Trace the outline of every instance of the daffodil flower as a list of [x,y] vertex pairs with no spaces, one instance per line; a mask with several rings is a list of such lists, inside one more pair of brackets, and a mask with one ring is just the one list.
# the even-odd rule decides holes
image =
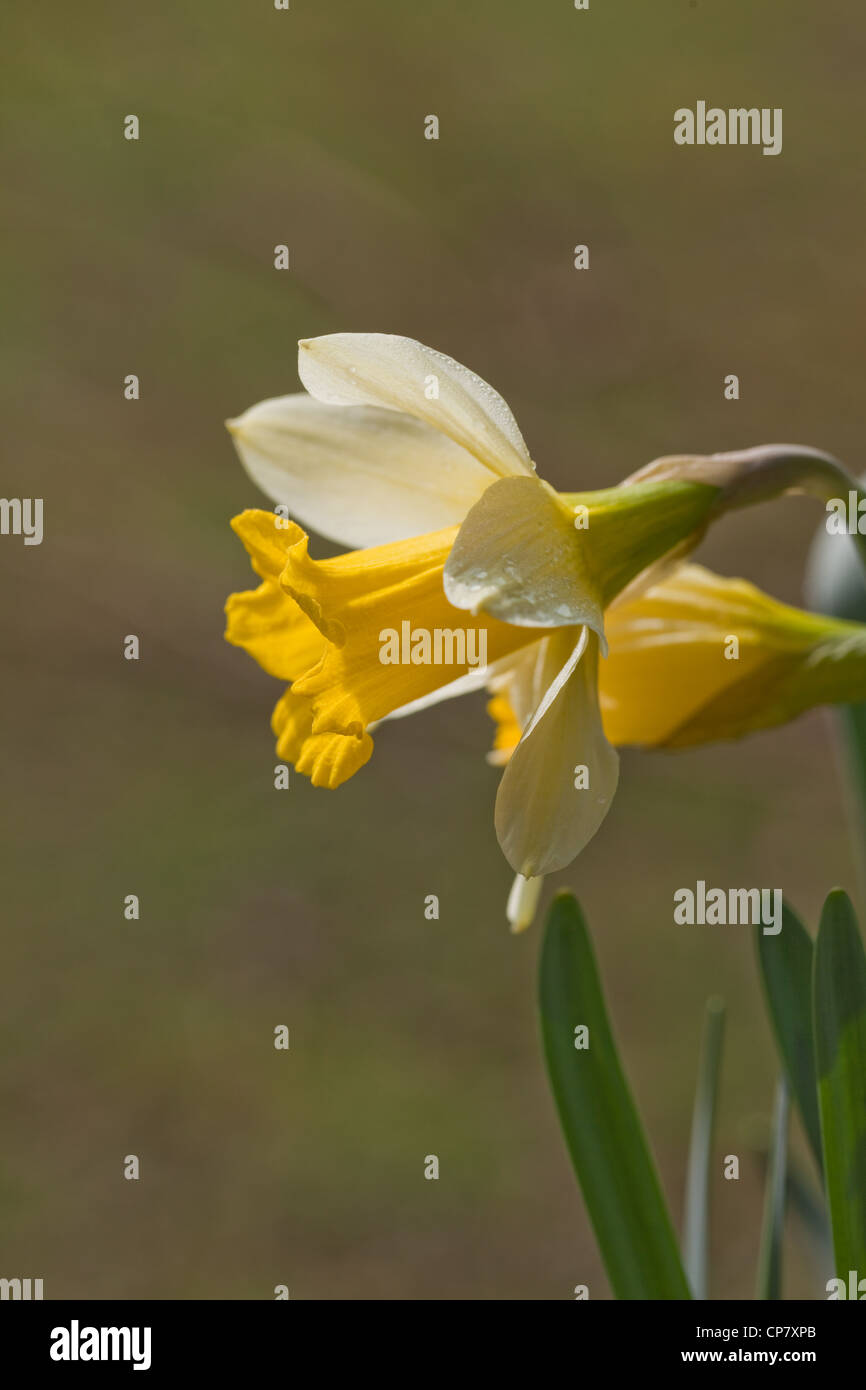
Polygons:
[[[248,473],[278,505],[275,512],[248,510],[233,520],[262,584],[228,599],[227,639],[249,651],[268,672],[290,683],[272,718],[278,754],[319,786],[337,787],[369,760],[376,723],[486,685],[508,702],[508,722],[517,733],[502,773],[494,821],[501,846],[518,877],[510,916],[523,919],[544,875],[568,864],[596,832],[617,789],[618,759],[603,703],[611,671],[627,670],[616,647],[624,613],[694,544],[719,512],[790,488],[850,486],[849,476],[828,456],[787,446],[739,453],[660,460],[615,489],[560,495],[538,477],[513,415],[494,389],[454,360],[410,340],[386,335],[341,334],[300,343],[299,374],[307,392],[262,402],[228,425]],[[429,659],[429,642],[403,644],[401,660],[383,660],[383,634],[447,634],[456,659],[445,666]],[[326,537],[356,548],[331,560],[315,561],[297,517]],[[646,702],[639,679],[630,686],[630,673],[619,692],[629,709]],[[725,688],[728,668],[719,660],[718,690]],[[483,664],[468,659],[473,647],[486,653]]]

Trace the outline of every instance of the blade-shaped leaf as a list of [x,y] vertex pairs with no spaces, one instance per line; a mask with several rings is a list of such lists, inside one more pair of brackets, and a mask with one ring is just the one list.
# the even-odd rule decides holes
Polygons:
[[807,1136],[820,1171],[822,1167],[822,1149],[816,1080],[812,1015],[812,982],[814,951],[812,939],[805,927],[788,904],[783,903],[782,932],[768,936],[759,924],[756,936],[757,951],[771,1021],[792,1094],[796,1100]]
[[540,1010],[542,1035],[548,1071],[563,1130],[614,1293],[620,1299],[688,1299],[690,1295],[669,1216],[649,1148],[621,1066],[607,1014],[591,942],[580,908],[572,895],[563,893],[554,900],[547,918],[540,965]]
[[815,951],[813,991],[815,1047],[826,1189],[830,1214],[837,1277],[847,1279],[850,1270],[866,1273],[866,957],[853,908],[845,892],[834,890],[824,904]]
[[684,1267],[694,1298],[704,1300],[708,1295],[709,1207],[709,1180],[725,1012],[723,1000],[712,999],[707,1002],[698,1073],[687,1172],[682,1245]]
[[815,1192],[803,1173],[799,1170],[795,1159],[789,1154],[787,1181],[788,1210],[798,1217],[804,1239],[809,1247],[812,1263],[819,1276],[819,1282],[823,1284],[832,1271],[833,1265],[832,1246],[828,1214],[823,1194]]
[[782,1272],[782,1242],[786,1201],[787,1146],[789,1108],[789,1094],[787,1080],[783,1075],[777,1086],[772,1144],[765,1191],[765,1199],[757,1281],[757,1299],[779,1300],[781,1296]]
[[[861,894],[866,890],[866,702],[837,706],[834,711],[840,746],[847,798],[847,818],[858,877],[858,883]],[[858,568],[858,579],[862,573]]]

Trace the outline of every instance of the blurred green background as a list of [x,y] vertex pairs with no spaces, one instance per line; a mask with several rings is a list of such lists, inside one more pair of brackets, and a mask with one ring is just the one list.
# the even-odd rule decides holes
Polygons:
[[[610,485],[657,455],[791,440],[828,449],[862,472],[864,23],[854,3],[595,0],[584,14],[569,2],[348,0],[150,5],[84,2],[21,7],[7,17],[3,495],[45,498],[44,545],[0,538],[4,649],[3,966],[0,982],[0,1275],[43,1277],[46,1297],[267,1298],[284,1282],[295,1299],[561,1299],[586,1282],[594,1298],[609,1294],[543,1077],[534,1011],[538,929],[512,940],[502,914],[511,877],[492,832],[496,772],[483,761],[491,734],[481,696],[382,728],[372,762],[337,794],[314,790],[302,779],[276,793],[269,716],[281,688],[222,639],[222,602],[251,578],[228,518],[263,501],[239,466],[222,422],[261,398],[298,389],[295,340],[332,331],[402,332],[453,355],[493,383],[511,404],[543,476],[564,489]],[[672,892],[682,885],[779,886],[810,922],[832,883],[854,888],[830,718],[820,712],[769,736],[674,756],[625,753],[619,796],[602,832],[565,875],[588,911],[620,1043],[674,1211],[679,1215],[703,1000],[719,992],[730,1005],[714,1192],[714,1296],[751,1296],[758,1235],[762,1174],[753,1150],[770,1118],[776,1062],[759,995],[749,929],[675,927]],[[700,558],[796,602],[817,505],[794,499],[724,521]],[[672,111],[696,103],[784,108],[784,150],[676,148]],[[791,1229],[787,1293],[820,1298],[825,1277]],[[740,1182],[721,1180],[723,1154],[741,1155]],[[122,659],[124,634],[141,636],[141,662]],[[273,270],[273,245],[291,246],[291,272]],[[141,921],[123,921],[123,896],[140,894]],[[141,401],[123,401],[123,376],[140,375]],[[590,271],[572,269],[574,244],[590,245]],[[141,1181],[123,1180],[125,1154],[140,1155]],[[740,375],[741,400],[723,400],[723,377]],[[439,1183],[423,1180],[425,1154],[440,1156]],[[290,1053],[272,1047],[277,1023],[291,1028]],[[439,143],[422,138],[427,113],[441,118]],[[139,143],[122,139],[128,112],[141,119]],[[423,918],[428,893],[440,895],[441,920]]]

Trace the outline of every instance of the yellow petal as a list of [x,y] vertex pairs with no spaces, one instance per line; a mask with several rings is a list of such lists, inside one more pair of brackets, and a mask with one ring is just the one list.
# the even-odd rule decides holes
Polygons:
[[292,763],[296,763],[305,742],[312,734],[312,707],[310,701],[295,694],[291,688],[286,691],[278,702],[273,712],[271,726],[277,741],[277,752],[280,758]]
[[328,641],[341,645],[353,637],[359,623],[366,624],[362,637],[378,661],[379,646],[378,629],[389,624],[376,624],[381,613],[416,619],[412,606],[415,594],[440,594],[444,602],[441,573],[458,528],[452,527],[416,538],[342,554],[329,560],[316,561],[308,553],[308,535],[293,522],[287,532],[280,579],[281,588],[306,612]]
[[264,581],[257,589],[231,595],[226,604],[227,626],[225,636],[228,641],[247,650],[268,673],[291,681],[307,670],[320,658],[325,644],[321,633],[279,585],[279,577],[285,566],[289,546],[294,536],[286,522],[272,513],[259,510],[248,510],[233,519],[231,525],[249,553],[253,569]]
[[487,755],[487,761],[492,765],[498,766],[506,764],[520,739],[522,730],[508,697],[503,694],[493,696],[487,705],[487,711],[496,725],[493,748]]
[[227,625],[225,635],[227,641],[246,650],[269,674],[287,680],[294,680],[318,661],[325,645],[321,632],[274,580],[266,580],[255,590],[245,591],[231,595],[226,604]]
[[[293,683],[292,696],[311,702],[311,735],[334,734],[362,741],[368,726],[477,670],[471,659],[486,650],[486,664],[492,664],[534,638],[534,632],[503,624],[486,616],[473,617],[454,609],[445,598],[442,583],[443,567],[457,528],[317,562],[309,556],[307,536],[294,526],[280,582],[283,589],[316,626],[327,641],[319,662]],[[384,634],[394,631],[402,638],[405,623],[412,633],[465,633],[461,659],[440,663],[416,661],[391,663],[382,661]],[[454,642],[453,653],[461,656],[461,642]]]
[[294,540],[295,532],[291,523],[271,512],[258,509],[248,509],[232,519],[231,526],[244,545],[251,559],[252,568],[262,578],[277,582],[285,565],[287,550]]
[[615,744],[678,747],[731,738],[782,723],[819,704],[858,701],[866,698],[866,627],[806,613],[777,602],[744,580],[723,579],[696,565],[682,565],[672,576],[632,600],[614,605],[608,612],[609,656],[601,663],[599,678],[602,714],[607,737]]
[[363,729],[346,735],[339,733],[312,733],[313,707],[310,698],[299,695],[291,687],[281,698],[273,712],[272,727],[277,739],[277,753],[279,757],[293,764],[297,772],[309,777],[314,786],[334,789],[347,780],[367,762],[373,752],[373,741]]
[[[229,639],[245,647],[269,670],[294,682],[275,708],[273,723],[279,754],[321,786],[337,786],[367,761],[373,749],[368,727],[409,707],[486,681],[486,669],[533,639],[534,633],[456,611],[445,599],[442,581],[444,564],[458,529],[454,526],[428,535],[315,562],[308,554],[308,536],[294,523],[287,523],[267,512],[249,510],[232,521],[264,582],[257,591],[232,596],[229,602]],[[442,636],[442,663],[413,661],[392,663],[382,661],[383,635],[393,630],[402,636],[404,624],[414,633]]]
[[373,750],[373,740],[368,734],[344,735],[337,733],[311,735],[305,742],[295,763],[296,771],[309,777],[314,786],[334,789],[350,778],[369,760]]

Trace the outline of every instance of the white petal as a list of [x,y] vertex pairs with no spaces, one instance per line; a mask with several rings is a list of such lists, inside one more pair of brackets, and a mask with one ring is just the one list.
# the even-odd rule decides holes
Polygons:
[[[567,644],[574,634],[561,633],[550,639],[547,664],[552,667],[565,656],[505,769],[497,796],[495,822],[500,845],[513,869],[528,879],[564,868],[589,843],[605,816],[617,788],[619,758],[604,737],[598,703],[597,680],[598,643],[595,635],[583,636],[570,653]],[[584,766],[588,769],[588,787],[575,787],[575,769]]]
[[550,683],[552,670],[558,669],[555,657],[550,655],[550,644],[559,636],[555,633],[551,636],[545,636],[498,663],[491,676],[489,687],[492,694],[504,694],[507,698],[521,731],[525,729],[539,705]]
[[[394,335],[345,333],[300,341],[298,374],[309,393],[326,404],[346,406],[370,404],[405,413],[424,421],[472,454],[496,476],[531,473],[533,469],[525,443],[508,405],[490,385],[453,359],[409,339]],[[438,398],[427,399],[436,387]]]
[[227,424],[244,467],[254,481],[274,502],[287,504],[290,516],[329,538],[354,548],[378,545],[459,524],[493,479],[490,471],[450,439],[411,416],[374,406],[341,407],[324,405],[305,393],[264,400]]
[[583,564],[580,540],[569,513],[561,506],[552,490],[538,478],[504,478],[490,486],[465,519],[447,560],[444,575],[444,591],[451,605],[476,613],[483,610],[500,620],[514,625],[547,628],[588,625],[603,637],[603,616],[599,595]]

